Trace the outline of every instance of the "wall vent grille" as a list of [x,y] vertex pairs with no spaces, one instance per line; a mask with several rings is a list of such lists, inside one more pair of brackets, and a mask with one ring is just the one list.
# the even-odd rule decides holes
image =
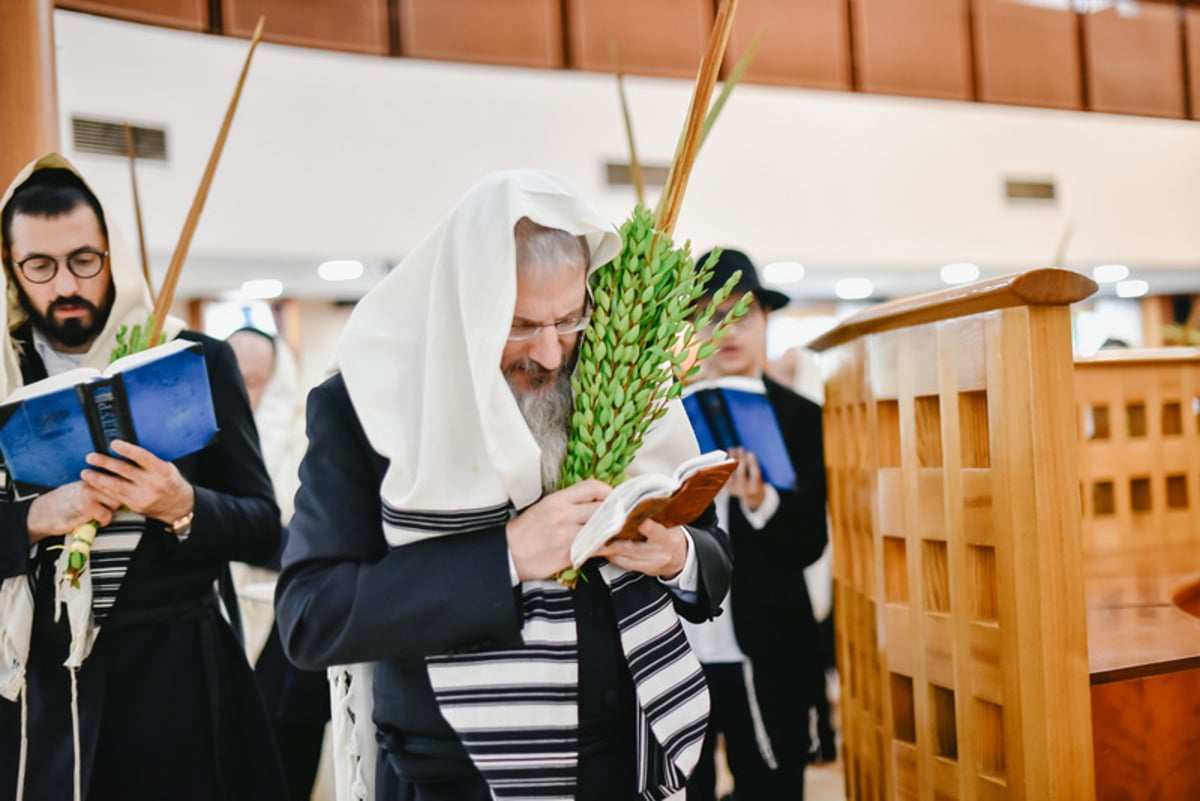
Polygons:
[[[605,166],[607,183],[611,186],[633,186],[633,181],[630,163],[621,163],[607,162]],[[669,166],[641,164],[641,168],[644,186],[649,187],[660,187],[665,186],[669,171]]]
[[[80,117],[72,117],[73,146],[76,152],[127,157],[127,153],[124,124]],[[167,142],[166,131],[162,128],[133,125],[134,148],[137,159],[161,161],[167,161]]]
[[1029,180],[1005,179],[1005,196],[1010,201],[1016,200],[1021,201],[1030,200],[1052,202],[1056,201],[1056,184],[1050,180]]

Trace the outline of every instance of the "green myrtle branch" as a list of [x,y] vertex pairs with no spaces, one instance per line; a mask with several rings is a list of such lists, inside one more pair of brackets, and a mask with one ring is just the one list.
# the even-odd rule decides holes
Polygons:
[[[596,270],[591,279],[594,307],[591,320],[581,339],[579,359],[572,380],[575,401],[567,450],[559,485],[564,488],[591,477],[615,487],[622,482],[651,425],[667,413],[669,403],[681,395],[684,380],[699,370],[698,361],[710,357],[731,326],[744,315],[752,299],[748,293],[704,335],[719,306],[729,297],[741,273],[735,274],[713,296],[697,317],[697,306],[713,273],[719,250],[704,265],[696,265],[687,242],[677,247],[668,235],[655,229],[652,212],[639,205],[621,228],[623,249],[616,259]],[[567,570],[558,578],[571,586],[578,571]],[[695,349],[697,363],[684,370]]]

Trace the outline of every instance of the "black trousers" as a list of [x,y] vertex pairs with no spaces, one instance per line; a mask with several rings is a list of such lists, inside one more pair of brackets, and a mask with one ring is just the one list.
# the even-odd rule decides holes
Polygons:
[[754,673],[755,695],[776,764],[773,770],[763,758],[755,729],[743,666],[739,663],[702,664],[710,692],[712,710],[700,760],[687,786],[687,801],[715,801],[715,774],[714,753],[717,735],[724,734],[727,759],[734,778],[736,801],[802,801],[804,792],[804,769],[809,748],[809,712],[808,683],[797,666],[791,673],[766,671],[756,666]]

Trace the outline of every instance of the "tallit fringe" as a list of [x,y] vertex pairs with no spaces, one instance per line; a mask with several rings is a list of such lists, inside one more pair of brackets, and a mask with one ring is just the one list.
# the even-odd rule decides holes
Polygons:
[[761,757],[769,769],[778,770],[778,763],[773,751],[769,735],[766,730],[756,692],[753,676],[753,666],[750,659],[746,658],[742,663],[745,688],[749,704],[755,738]]
[[72,728],[74,755],[74,768],[73,775],[74,801],[82,801],[81,784],[81,750],[80,746],[77,671],[77,667],[69,667],[71,682],[71,698]]
[[21,729],[16,801],[23,801],[26,767],[28,755],[28,707],[27,690],[23,687],[20,694],[21,710]]
[[335,796],[338,801],[362,801],[375,798],[375,770],[378,757],[378,745],[374,738],[374,726],[372,721],[374,664],[362,663],[353,665],[330,667],[327,672],[331,696],[331,732],[333,761],[335,777]]

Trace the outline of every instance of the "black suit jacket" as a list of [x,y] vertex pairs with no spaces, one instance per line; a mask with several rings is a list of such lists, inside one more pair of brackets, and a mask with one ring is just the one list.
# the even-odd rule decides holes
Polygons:
[[[448,781],[467,775],[486,796],[486,787],[437,707],[428,679],[423,657],[464,649],[484,649],[519,643],[522,620],[518,593],[511,584],[505,526],[422,541],[390,550],[382,534],[380,486],[388,462],[371,448],[352,406],[341,376],[335,376],[310,392],[307,408],[310,448],[300,468],[301,480],[276,596],[277,618],[286,653],[301,668],[376,661],[374,718],[386,748],[405,760],[406,743],[420,742],[422,749],[437,752],[432,764],[397,763],[397,770]],[[591,580],[579,583],[575,596],[580,659],[581,797],[603,798],[610,787],[618,788],[610,799],[633,795],[633,687],[621,652],[606,586],[590,565]],[[730,564],[728,545],[711,509],[690,528],[701,574],[699,593],[675,596],[676,608],[689,619],[703,620],[715,615],[727,589]],[[620,740],[620,754],[608,750],[600,759],[589,759],[589,742],[603,743]]]
[[[132,558],[126,578],[91,654],[78,671],[84,794],[129,799],[285,798],[285,790],[267,720],[244,654],[214,602],[213,584],[230,560],[265,562],[278,546],[280,527],[272,486],[263,464],[248,399],[232,350],[221,341],[186,331],[179,337],[202,343],[220,433],[208,447],[175,463],[195,489],[195,515],[190,535],[182,543],[159,522],[150,520]],[[6,493],[0,504],[0,578],[29,574],[35,583],[35,621],[27,677],[29,753],[25,798],[69,798],[73,768],[69,673],[62,666],[70,639],[65,615],[54,623],[54,562],[61,537],[43,539],[31,556],[26,523],[31,498],[17,501]],[[20,726],[20,705],[0,700],[0,800],[14,797]],[[47,375],[26,326],[13,334],[26,345],[21,359],[25,384]]]
[[781,669],[795,668],[798,660],[807,660],[817,649],[816,624],[801,570],[817,560],[827,544],[826,489],[820,406],[764,377],[768,399],[774,409],[796,474],[796,490],[779,490],[779,508],[762,530],[753,529],[741,511],[741,506],[734,498],[729,505],[728,526],[737,562],[732,581],[733,621],[740,648],[755,662],[757,672],[778,664]]

